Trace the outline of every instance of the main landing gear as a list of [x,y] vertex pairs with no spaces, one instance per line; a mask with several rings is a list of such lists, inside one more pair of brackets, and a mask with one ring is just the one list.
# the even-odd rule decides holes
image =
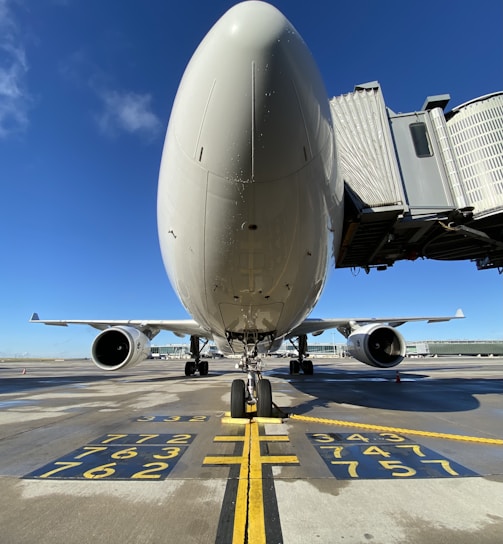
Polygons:
[[256,405],[257,417],[272,417],[272,395],[271,384],[269,380],[262,377],[261,373],[262,369],[262,362],[255,352],[253,356],[249,357],[246,352],[237,366],[247,373],[247,382],[240,379],[233,380],[231,390],[231,418],[240,418],[245,417],[246,411],[246,405]]
[[208,360],[201,360],[201,356],[200,352],[206,345],[208,341],[206,340],[202,346],[200,346],[200,338],[196,336],[191,336],[190,343],[190,351],[192,356],[195,360],[190,360],[186,362],[185,367],[185,375],[188,376],[194,375],[197,371],[202,376],[207,375],[209,370]]
[[290,374],[299,374],[301,369],[305,375],[313,375],[314,370],[313,368],[313,364],[311,360],[304,360],[308,356],[307,349],[307,335],[299,335],[298,340],[297,347],[291,339],[289,340],[292,344],[297,350],[299,355],[298,358],[290,361]]

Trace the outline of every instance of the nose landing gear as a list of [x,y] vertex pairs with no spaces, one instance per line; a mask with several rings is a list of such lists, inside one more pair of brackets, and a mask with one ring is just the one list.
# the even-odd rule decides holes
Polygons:
[[267,379],[263,378],[261,372],[263,367],[261,359],[255,355],[250,357],[245,353],[237,367],[242,369],[247,375],[246,383],[240,379],[233,380],[231,390],[231,418],[241,418],[246,416],[246,405],[255,405],[258,417],[272,417],[272,393],[271,382]]

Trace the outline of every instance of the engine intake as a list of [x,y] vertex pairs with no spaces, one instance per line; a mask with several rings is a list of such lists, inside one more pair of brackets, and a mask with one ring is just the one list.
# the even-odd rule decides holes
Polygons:
[[142,332],[132,327],[117,326],[109,328],[103,331],[97,336],[92,345],[92,357],[93,361],[100,369],[110,371],[118,370],[127,366],[131,367],[148,358],[150,354],[150,341]]
[[388,368],[396,366],[405,358],[406,346],[404,338],[397,330],[392,327],[380,324],[376,325],[371,324],[360,327],[348,337],[348,352],[356,359],[370,366],[381,368]]

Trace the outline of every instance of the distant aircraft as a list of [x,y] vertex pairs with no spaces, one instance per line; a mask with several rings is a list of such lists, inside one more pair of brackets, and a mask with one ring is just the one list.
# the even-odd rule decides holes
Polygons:
[[92,345],[92,359],[101,370],[118,370],[139,363],[150,355],[150,340],[161,330],[190,336],[192,359],[186,363],[185,374],[208,374],[208,362],[201,359],[201,341],[212,339],[221,352],[243,353],[240,365],[248,380],[233,380],[231,392],[231,416],[243,416],[246,403],[256,404],[258,416],[270,416],[272,409],[271,383],[261,375],[260,353],[277,350],[285,339],[297,339],[298,358],[290,361],[290,373],[313,374],[313,362],[307,359],[307,334],[317,334],[334,327],[348,339],[348,351],[358,360],[373,367],[390,368],[402,362],[406,348],[404,338],[393,328],[411,320],[445,321],[463,316],[461,311],[450,317],[334,319],[307,319],[318,300],[325,282],[330,258],[337,259],[343,222],[343,181],[338,175],[335,137],[328,97],[315,61],[298,32],[276,8],[262,1],[249,1],[233,6],[212,28],[194,53],[183,75],[172,110],[163,151],[158,186],[158,229],[163,260],[172,285],[193,320],[144,320],[124,321],[42,320],[34,313],[30,321],[52,325],[87,324],[101,331]]

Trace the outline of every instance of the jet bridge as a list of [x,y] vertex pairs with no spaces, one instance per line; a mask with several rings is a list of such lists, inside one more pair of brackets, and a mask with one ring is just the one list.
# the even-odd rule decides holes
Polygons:
[[340,170],[345,182],[345,215],[343,236],[336,268],[355,267],[385,269],[396,261],[406,259],[427,258],[443,260],[473,260],[479,269],[498,268],[503,272],[503,91],[472,100],[444,114],[450,95],[429,96],[420,111],[408,113],[395,113],[386,106],[378,82],[356,86],[354,92],[333,98],[331,104],[338,146]]

